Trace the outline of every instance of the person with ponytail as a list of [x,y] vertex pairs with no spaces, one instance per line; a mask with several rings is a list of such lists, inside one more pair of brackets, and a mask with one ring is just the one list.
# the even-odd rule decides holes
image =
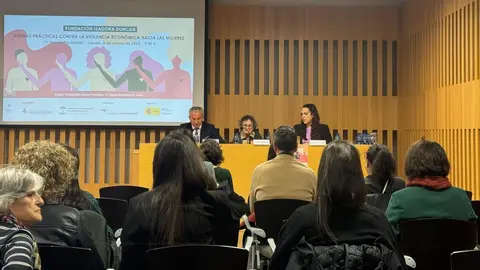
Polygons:
[[370,146],[366,154],[367,164],[367,170],[369,174],[365,179],[367,190],[367,203],[385,212],[392,193],[402,189],[405,187],[405,182],[400,178],[395,177],[396,167],[394,158],[385,145],[375,144]]
[[327,145],[323,151],[318,170],[318,186],[315,200],[310,204],[300,207],[292,214],[283,227],[276,241],[276,248],[272,258],[269,270],[292,269],[344,269],[348,270],[359,269],[407,269],[403,254],[388,221],[382,212],[365,204],[366,191],[359,153],[355,146],[345,141],[337,140]]
[[450,170],[450,164],[446,153],[442,146],[437,142],[426,140],[420,140],[410,146],[406,154],[404,168],[407,179],[406,188],[392,194],[388,207],[386,211],[386,215],[396,234],[399,234],[399,225],[402,220],[407,220],[427,218],[438,218],[471,221],[477,220],[477,216],[472,207],[471,202],[467,195],[466,191],[453,186],[448,177]]

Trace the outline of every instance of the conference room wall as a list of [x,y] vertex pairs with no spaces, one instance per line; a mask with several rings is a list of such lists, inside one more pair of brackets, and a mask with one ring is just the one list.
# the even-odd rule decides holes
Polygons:
[[[231,139],[238,120],[244,114],[252,114],[257,118],[262,135],[265,128],[271,132],[282,123],[292,125],[299,122],[299,111],[303,103],[315,103],[320,111],[322,121],[330,126],[331,131],[339,130],[342,138],[352,140],[358,131],[378,131],[379,141],[386,144],[396,152],[397,144],[397,94],[399,90],[397,84],[397,55],[400,11],[398,7],[340,7],[324,6],[294,7],[213,5],[211,10],[208,48],[210,64],[206,72],[208,79],[208,121],[213,123],[219,128],[222,135]],[[156,142],[167,134],[168,130],[159,128],[59,127],[9,127],[0,129],[0,162],[4,163],[9,161],[18,147],[33,139],[46,139],[68,143],[79,150],[81,159],[80,180],[82,187],[97,195],[99,187],[115,184],[138,184],[137,150],[140,142]]]
[[[462,0],[423,1],[411,0],[404,4],[401,14],[401,38],[399,82],[399,115],[399,160],[404,160],[406,150],[410,144],[422,138],[438,141],[446,150],[452,166],[450,178],[455,185],[472,191],[475,199],[480,199],[480,64],[479,60],[480,12],[480,0]],[[399,162],[400,168],[403,172],[403,162]]]

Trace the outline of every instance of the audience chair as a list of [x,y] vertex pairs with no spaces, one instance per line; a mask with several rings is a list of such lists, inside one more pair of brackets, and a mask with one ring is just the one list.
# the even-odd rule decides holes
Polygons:
[[99,258],[93,254],[91,250],[86,248],[72,247],[60,246],[46,245],[38,244],[39,250],[42,266],[42,270],[66,270],[64,269],[73,270],[105,270],[103,264]]
[[418,219],[416,220],[406,220],[400,222],[400,244],[405,255],[412,257],[416,264],[416,270],[450,270],[450,256],[453,251],[469,250],[475,248],[477,241],[477,227],[476,222],[463,221],[448,219]]
[[107,222],[110,227],[115,232],[119,229],[121,229],[123,225],[125,219],[128,206],[128,201],[124,200],[109,198],[98,198],[97,200],[104,216]]
[[472,200],[473,194],[471,191],[466,190],[467,196],[470,200]]
[[256,221],[256,227],[263,229],[266,233],[267,238],[271,238],[276,241],[279,233],[284,223],[291,215],[296,209],[302,206],[311,203],[306,201],[291,199],[274,199],[270,200],[257,201],[254,205]]
[[151,249],[146,252],[146,257],[148,268],[144,270],[151,270],[166,269],[177,270],[185,269],[192,270],[223,270],[227,269],[232,270],[243,270],[247,269],[248,251],[245,249],[234,247],[211,245],[183,245],[181,246],[174,246]]
[[[480,217],[480,201],[472,201],[472,207],[477,216]],[[478,231],[477,240],[477,244],[480,244],[480,220],[478,220],[477,223],[477,233]]]
[[135,186],[110,186],[108,187],[104,187],[99,189],[100,197],[103,198],[112,198],[117,199],[124,200],[128,202],[134,197],[140,194],[148,191],[148,189],[143,187]]
[[480,250],[470,250],[466,251],[457,251],[452,253],[450,258],[451,260],[451,270],[466,270],[477,269],[480,265]]
[[[242,218],[245,224],[246,228],[252,235],[246,238],[245,244],[245,248],[250,254],[249,266],[248,270],[261,270],[265,268],[263,267],[269,263],[263,262],[266,260],[262,260],[260,255],[261,251],[261,247],[259,239],[266,239],[266,234],[264,230],[251,226],[247,216],[245,214]],[[274,253],[276,247],[273,238],[268,238],[267,240],[268,244]]]

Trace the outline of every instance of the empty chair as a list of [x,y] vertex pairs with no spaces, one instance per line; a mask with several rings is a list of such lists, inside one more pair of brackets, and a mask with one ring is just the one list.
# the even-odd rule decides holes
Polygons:
[[97,200],[99,204],[103,214],[108,224],[112,229],[115,232],[122,227],[124,222],[127,210],[128,204],[127,200],[123,200],[111,198],[98,198]]
[[128,202],[130,201],[130,199],[140,194],[148,191],[148,189],[143,187],[135,186],[109,186],[111,187],[106,187],[100,188],[99,192],[101,198],[111,198],[124,200]]
[[404,254],[410,256],[416,261],[416,270],[450,270],[450,256],[452,252],[456,251],[473,249],[477,242],[477,227],[476,222],[464,221],[448,219],[418,219],[414,220],[406,220],[400,222],[400,243]]
[[470,250],[466,251],[457,251],[452,253],[450,258],[451,260],[451,270],[469,270],[478,268],[480,264],[480,250]]
[[255,202],[255,209],[256,227],[260,228],[264,230],[268,238],[273,238],[275,241],[284,223],[291,215],[295,210],[301,206],[308,204],[309,202],[301,200],[289,199],[274,199],[270,200],[266,200],[260,201]]
[[146,252],[146,257],[148,268],[148,270],[166,269],[173,270],[189,269],[190,270],[223,270],[227,269],[232,270],[243,270],[247,269],[248,251],[245,249],[235,247],[208,245],[184,245],[180,246],[174,246],[151,249]]
[[98,257],[89,249],[85,248],[71,247],[61,246],[43,245],[39,244],[39,251],[42,263],[42,269],[47,270],[66,270],[64,269],[73,270],[103,270],[105,269],[102,262],[98,260]]

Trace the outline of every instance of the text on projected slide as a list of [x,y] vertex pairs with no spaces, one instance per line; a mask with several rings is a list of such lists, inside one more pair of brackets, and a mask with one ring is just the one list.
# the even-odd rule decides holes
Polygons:
[[5,19],[4,54],[4,121],[103,121],[180,122],[185,121],[186,112],[192,103],[192,93],[194,50],[194,19],[174,18],[69,17],[59,16],[38,16],[6,15]]

